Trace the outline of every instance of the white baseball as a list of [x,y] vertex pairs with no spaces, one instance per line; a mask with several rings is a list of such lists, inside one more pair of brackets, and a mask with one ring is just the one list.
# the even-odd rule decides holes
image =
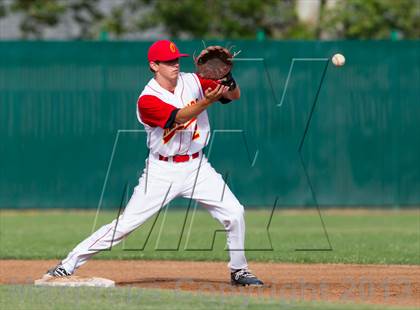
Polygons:
[[332,61],[335,66],[343,66],[345,63],[345,57],[341,54],[338,53],[336,54],[332,57]]

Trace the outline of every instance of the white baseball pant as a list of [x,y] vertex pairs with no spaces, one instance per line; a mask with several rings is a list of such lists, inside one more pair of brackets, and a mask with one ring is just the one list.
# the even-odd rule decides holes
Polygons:
[[230,260],[228,267],[233,270],[247,268],[247,263],[244,251],[245,228],[244,215],[244,209],[227,185],[220,174],[215,171],[204,155],[186,162],[177,163],[161,161],[152,153],[146,161],[146,167],[123,213],[119,217],[117,226],[115,220],[108,224],[103,226],[90,236],[75,247],[61,263],[68,272],[72,273],[92,256],[102,250],[106,250],[119,243],[130,233],[141,225],[173,199],[180,196],[196,200],[209,211],[211,215],[221,223],[227,232],[227,246],[229,250]]

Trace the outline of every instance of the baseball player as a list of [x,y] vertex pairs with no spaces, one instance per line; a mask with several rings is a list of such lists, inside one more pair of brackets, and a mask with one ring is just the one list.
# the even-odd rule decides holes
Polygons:
[[216,172],[208,161],[202,150],[207,145],[210,135],[210,126],[206,109],[219,100],[224,103],[240,98],[240,90],[230,75],[230,83],[227,87],[218,81],[203,78],[194,73],[181,73],[179,59],[189,55],[180,53],[173,41],[161,40],[151,45],[148,51],[148,63],[154,76],[147,84],[140,95],[137,104],[137,118],[148,134],[147,145],[150,150],[145,169],[122,215],[110,223],[102,227],[75,247],[58,265],[46,273],[53,277],[70,276],[93,255],[121,242],[123,238],[141,225],[173,199],[180,196],[198,201],[215,218],[223,225],[227,233],[227,241],[230,257],[229,267],[231,274],[231,284],[236,285],[247,285],[260,286],[264,283],[249,271],[244,251],[245,225],[243,207],[225,183],[221,175]]

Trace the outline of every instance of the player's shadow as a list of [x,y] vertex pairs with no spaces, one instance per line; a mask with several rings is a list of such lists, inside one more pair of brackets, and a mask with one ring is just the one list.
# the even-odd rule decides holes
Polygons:
[[128,281],[124,281],[116,282],[116,284],[121,286],[134,285],[146,285],[171,284],[178,285],[182,287],[182,285],[193,284],[201,284],[205,283],[218,284],[224,284],[229,283],[228,281],[212,280],[201,278],[174,278],[154,277],[152,278],[145,278]]
[[[176,277],[172,278],[168,277],[153,277],[151,278],[147,278],[137,279],[129,281],[122,281],[116,282],[117,287],[118,286],[151,287],[156,288],[172,289],[185,290],[203,291],[224,292],[233,292],[231,293],[241,292],[245,289],[250,290],[254,287],[238,287],[232,286],[228,280],[223,281],[221,280],[215,280],[202,278],[180,277]],[[270,283],[266,283],[262,288],[258,287],[257,289],[266,289],[272,286]]]

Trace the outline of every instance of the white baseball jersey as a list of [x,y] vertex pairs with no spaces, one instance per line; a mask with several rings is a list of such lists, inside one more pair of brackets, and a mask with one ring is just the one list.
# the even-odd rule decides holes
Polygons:
[[210,136],[210,126],[207,113],[205,110],[197,116],[183,124],[175,124],[167,129],[168,122],[173,116],[172,124],[176,114],[176,111],[188,105],[192,105],[204,97],[203,90],[210,86],[214,86],[214,81],[199,78],[195,73],[180,73],[178,79],[177,85],[173,93],[160,86],[157,81],[153,78],[149,81],[140,95],[138,100],[137,115],[138,119],[144,126],[148,135],[147,144],[152,154],[159,154],[163,156],[171,156],[181,154],[191,155],[203,149],[208,143]]

